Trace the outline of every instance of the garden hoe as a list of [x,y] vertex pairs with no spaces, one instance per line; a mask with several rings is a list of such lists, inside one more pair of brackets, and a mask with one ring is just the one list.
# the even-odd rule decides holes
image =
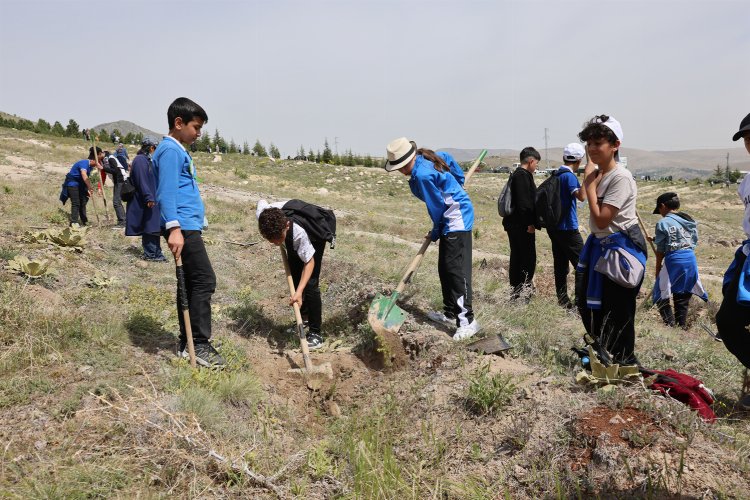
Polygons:
[[[293,306],[296,321],[296,325],[304,362],[304,368],[289,369],[288,372],[302,374],[308,387],[313,390],[319,389],[321,385],[316,377],[321,375],[332,381],[333,377],[332,365],[328,362],[318,366],[313,365],[310,359],[309,350],[299,305],[295,302]],[[288,284],[291,295],[295,295],[295,288],[284,244],[279,246]]]
[[[414,273],[419,266],[425,253],[431,242],[429,234],[425,239],[417,254],[408,267],[406,272],[393,293],[389,296],[378,294],[372,302],[368,312],[368,322],[377,336],[392,335],[396,334],[408,316],[401,308],[396,305],[398,299],[405,287],[411,280]],[[487,153],[487,150],[483,150],[475,161],[465,176],[464,187]]]
[[192,368],[196,368],[196,359],[191,325],[190,321],[189,306],[185,282],[185,277],[181,257],[182,256],[175,258],[178,297],[185,327],[190,364]]

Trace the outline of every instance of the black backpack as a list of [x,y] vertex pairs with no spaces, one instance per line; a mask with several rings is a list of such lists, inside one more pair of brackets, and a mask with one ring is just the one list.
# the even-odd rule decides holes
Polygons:
[[285,203],[282,209],[286,215],[299,225],[306,231],[311,242],[329,242],[331,250],[335,247],[336,237],[336,218],[333,211],[300,200],[294,199]]
[[561,188],[560,176],[570,172],[566,170],[557,170],[537,187],[535,202],[535,210],[538,223],[540,227],[547,228],[556,228],[563,218],[569,211],[571,207],[566,207],[564,211],[561,205],[561,198],[560,194]]

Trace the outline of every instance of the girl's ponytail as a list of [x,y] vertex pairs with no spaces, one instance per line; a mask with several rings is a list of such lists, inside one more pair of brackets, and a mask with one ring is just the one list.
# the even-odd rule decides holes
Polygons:
[[432,150],[425,148],[420,148],[417,150],[417,154],[422,156],[426,159],[430,161],[434,164],[435,169],[441,172],[449,172],[450,169],[443,159]]

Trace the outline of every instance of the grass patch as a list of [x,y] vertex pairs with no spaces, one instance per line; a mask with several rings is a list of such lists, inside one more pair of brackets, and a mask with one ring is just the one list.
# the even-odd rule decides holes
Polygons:
[[509,404],[517,388],[510,375],[499,373],[493,375],[489,373],[490,367],[488,363],[477,368],[472,375],[469,381],[468,391],[465,400],[467,408],[473,413],[477,415],[490,415],[495,413]]

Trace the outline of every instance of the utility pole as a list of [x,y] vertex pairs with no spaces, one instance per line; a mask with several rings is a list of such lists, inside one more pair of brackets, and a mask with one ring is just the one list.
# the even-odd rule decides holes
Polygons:
[[338,154],[338,137],[335,137],[335,152],[337,156]]
[[729,168],[729,156],[730,156],[728,152],[727,151],[726,158],[726,166],[728,170]]
[[544,129],[545,150],[545,156],[546,168],[549,169],[548,150],[548,127]]

